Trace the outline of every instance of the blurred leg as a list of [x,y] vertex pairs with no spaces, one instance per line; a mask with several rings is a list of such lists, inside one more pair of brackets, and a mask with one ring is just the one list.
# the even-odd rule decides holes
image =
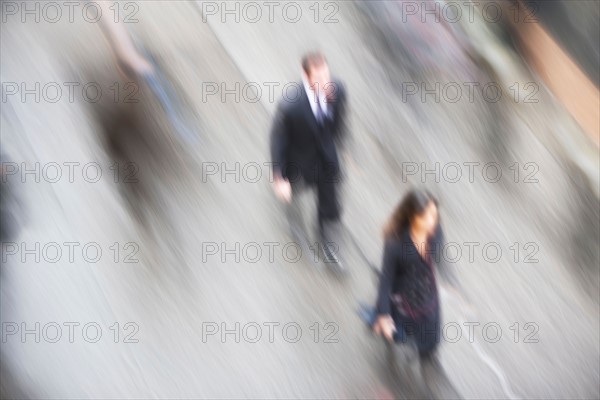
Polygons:
[[337,194],[337,187],[335,182],[329,182],[323,179],[317,183],[318,209],[319,238],[324,255],[324,262],[331,264],[335,264],[339,267],[343,267],[340,258],[341,250],[343,246],[342,226],[340,220],[340,209]]
[[310,241],[307,232],[302,213],[301,201],[300,196],[306,189],[306,184],[300,181],[291,181],[292,191],[292,199],[290,204],[285,205],[286,216],[291,235],[293,240],[304,248],[305,245],[309,245]]
[[447,376],[440,362],[436,350],[420,355],[420,361],[421,375],[426,386],[430,398],[435,399],[457,399],[461,398],[457,390],[456,390]]
[[419,331],[421,339],[419,343],[419,352],[421,375],[427,390],[429,397],[435,399],[447,399],[460,398],[458,393],[448,378],[439,359],[438,353],[441,331],[440,327],[441,315],[438,309],[433,315],[424,316],[419,326]]

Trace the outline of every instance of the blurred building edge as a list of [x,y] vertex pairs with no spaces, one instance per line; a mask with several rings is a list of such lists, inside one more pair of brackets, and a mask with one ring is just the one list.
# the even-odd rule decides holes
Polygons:
[[[588,77],[582,67],[588,66],[588,74],[597,75],[598,71],[597,60],[591,59],[595,65],[591,65],[577,55],[582,51],[572,47],[578,42],[581,48],[586,45],[585,41],[572,41],[577,38],[564,37],[565,35],[574,34],[575,30],[569,30],[568,17],[564,10],[580,8],[572,13],[578,18],[587,13],[587,6],[598,7],[598,3],[593,2],[589,4],[584,1],[567,1],[561,0],[548,2],[515,0],[511,2],[499,1],[505,12],[503,12],[512,29],[512,33],[526,62],[540,77],[549,89],[565,107],[598,147],[600,140],[600,114],[599,91],[596,85],[598,77],[594,75],[595,83]],[[583,34],[593,36],[597,47],[598,29],[598,19],[590,30],[593,32],[583,32]],[[597,49],[591,48],[587,53],[592,54]],[[559,24],[563,29],[551,29]],[[553,10],[564,11],[555,13]],[[556,37],[552,34],[564,36]]]
[[[597,43],[598,19],[594,17],[598,12],[599,2],[576,1],[486,0],[483,4],[475,2],[482,9],[492,2],[500,11],[502,25],[483,17],[483,13],[475,13],[475,23],[462,24],[482,62],[486,64],[506,92],[517,82],[521,87],[531,81],[531,72],[536,75],[556,100],[557,105],[563,108],[572,118],[568,120],[556,117],[552,121],[552,129],[542,129],[535,132],[543,143],[553,149],[579,168],[586,177],[596,196],[600,198],[599,143],[600,110],[598,88],[577,62],[583,63],[589,76],[597,75],[599,70]],[[506,38],[514,44],[519,54],[520,61],[506,43]],[[548,112],[555,107],[548,103],[539,105]],[[548,26],[559,26],[559,29],[550,30]],[[514,111],[523,112],[523,107],[517,107]],[[580,21],[585,16],[585,25]]]

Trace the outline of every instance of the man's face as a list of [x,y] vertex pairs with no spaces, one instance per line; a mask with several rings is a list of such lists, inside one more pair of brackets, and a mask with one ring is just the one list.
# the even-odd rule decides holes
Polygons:
[[331,86],[332,86],[329,68],[327,63],[322,63],[317,65],[313,65],[310,70],[310,74],[307,78],[310,85],[313,90],[320,95],[332,90]]

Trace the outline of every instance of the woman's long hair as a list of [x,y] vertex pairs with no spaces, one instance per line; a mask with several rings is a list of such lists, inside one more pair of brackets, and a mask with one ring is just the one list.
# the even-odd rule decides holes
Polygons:
[[404,197],[398,206],[397,206],[384,228],[384,238],[400,237],[402,231],[408,227],[415,216],[420,215],[424,212],[428,205],[432,202],[437,206],[438,204],[437,200],[430,192],[422,190],[410,190]]

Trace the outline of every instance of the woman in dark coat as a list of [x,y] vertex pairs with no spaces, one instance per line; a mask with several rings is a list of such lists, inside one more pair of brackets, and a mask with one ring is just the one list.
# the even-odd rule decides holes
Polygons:
[[432,354],[440,340],[440,308],[435,266],[440,261],[443,242],[439,221],[437,202],[429,193],[421,191],[411,191],[404,198],[391,217],[384,231],[385,243],[382,272],[376,308],[376,318],[373,325],[375,333],[382,335],[391,342],[405,342],[409,337],[413,337],[421,357]]

